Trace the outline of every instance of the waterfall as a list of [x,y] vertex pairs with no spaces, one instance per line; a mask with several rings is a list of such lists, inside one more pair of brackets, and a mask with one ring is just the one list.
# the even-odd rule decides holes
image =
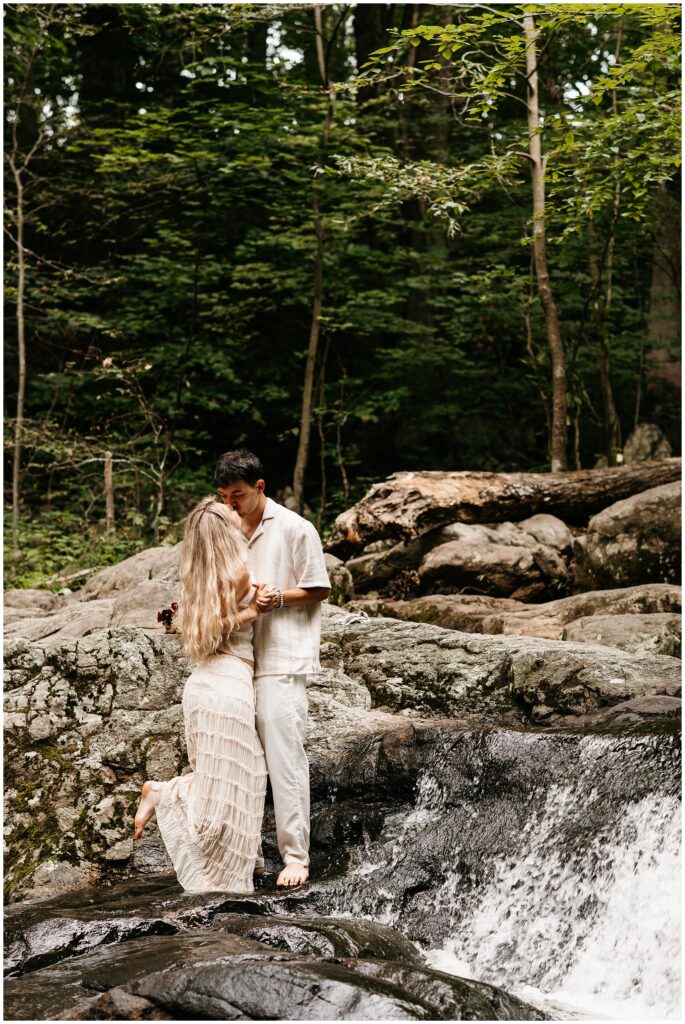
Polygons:
[[[436,885],[430,892],[431,913],[445,924],[439,943],[421,942],[430,967],[494,984],[559,1018],[680,1019],[680,800],[673,760],[674,746],[662,745],[658,737],[559,737],[563,758],[545,770],[548,737],[520,734],[519,762],[534,766],[526,789],[506,791],[507,807],[516,806],[521,824],[517,831],[506,818],[509,844],[487,852],[488,793],[464,790],[462,777],[456,785],[449,765],[437,762],[418,777],[414,808],[386,820],[386,842],[382,848],[369,846],[350,875],[356,912],[401,928],[412,938],[416,920],[391,884],[393,874],[431,828],[457,836],[451,858],[436,865]],[[470,785],[479,786],[483,775],[492,779],[492,761],[469,760]],[[472,867],[474,847],[482,852],[475,878]],[[351,910],[348,887],[346,911]]]
[[[588,847],[569,855],[567,846],[556,841],[569,817],[580,813],[573,791],[552,789],[541,811],[523,833],[520,859],[498,863],[471,913],[461,916],[458,928],[441,949],[428,952],[432,967],[494,983],[545,1005],[544,997],[601,1016],[642,1019],[680,1019],[680,807],[676,798],[648,797],[624,808],[617,830],[594,836]],[[459,879],[455,874],[438,895],[441,912],[449,912],[459,900]]]

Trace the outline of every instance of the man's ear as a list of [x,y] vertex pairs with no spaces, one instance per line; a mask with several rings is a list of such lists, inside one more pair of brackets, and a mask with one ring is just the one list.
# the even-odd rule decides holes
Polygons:
[[258,479],[255,484],[255,487],[260,493],[265,491],[265,481],[262,479]]

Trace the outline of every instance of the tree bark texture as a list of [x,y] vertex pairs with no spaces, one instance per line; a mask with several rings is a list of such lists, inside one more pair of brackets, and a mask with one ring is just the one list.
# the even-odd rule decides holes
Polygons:
[[541,143],[538,90],[537,49],[537,32],[534,17],[527,13],[523,20],[526,43],[527,97],[527,113],[533,199],[533,248],[537,283],[545,318],[547,338],[552,364],[552,427],[550,441],[551,468],[553,472],[567,469],[567,400],[566,359],[557,310],[553,294],[546,257],[545,198],[545,172]]
[[113,466],[112,451],[105,452],[104,469],[104,485],[106,520],[106,530],[109,534],[113,533],[115,524],[114,510],[113,471]]
[[557,516],[572,524],[585,525],[589,517],[616,502],[637,493],[679,479],[681,472],[681,459],[671,458],[615,468],[551,473],[433,472],[407,472],[394,474],[385,481],[374,485],[362,500],[337,518],[326,549],[342,557],[349,557],[371,542],[386,538],[409,540],[452,522],[475,523],[517,522],[535,514],[545,513]]
[[18,358],[18,377],[14,441],[12,485],[12,539],[13,551],[15,555],[19,553],[19,539],[18,535],[21,498],[21,464],[26,378],[25,322],[24,317],[26,267],[24,245],[24,213],[22,177],[13,160],[12,164],[17,192],[16,223],[17,234],[16,245],[18,268],[16,309]]
[[317,164],[312,185],[312,205],[316,244],[314,273],[312,314],[303,390],[298,449],[293,477],[293,493],[296,510],[301,514],[304,506],[304,478],[308,457],[312,418],[313,389],[320,330],[320,317],[322,308],[325,237],[318,197],[319,179],[327,146],[334,113],[335,91],[329,79],[325,59],[321,5],[314,5],[317,57],[322,83],[327,92],[328,100]]

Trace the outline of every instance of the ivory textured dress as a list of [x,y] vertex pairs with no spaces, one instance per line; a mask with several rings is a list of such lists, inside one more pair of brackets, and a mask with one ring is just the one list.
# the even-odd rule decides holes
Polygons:
[[[182,888],[192,892],[216,891],[253,892],[253,868],[258,855],[267,776],[264,754],[255,726],[255,701],[252,669],[238,657],[252,659],[252,626],[244,626],[223,640],[220,652],[198,663],[186,683],[182,699],[188,757],[192,772],[158,784],[161,792],[156,808],[157,823]],[[241,604],[249,603],[252,592],[251,588]]]

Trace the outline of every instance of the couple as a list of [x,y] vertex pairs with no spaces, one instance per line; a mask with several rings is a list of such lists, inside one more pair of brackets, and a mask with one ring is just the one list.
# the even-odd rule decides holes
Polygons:
[[135,817],[136,839],[153,812],[180,883],[186,891],[252,892],[254,878],[264,872],[260,841],[267,771],[271,782],[279,851],[284,865],[276,884],[285,887],[302,884],[309,876],[309,770],[304,747],[307,713],[306,676],[319,668],[320,604],[331,591],[319,537],[311,523],[265,496],[262,464],[256,456],[242,449],[224,454],[216,464],[215,479],[221,500],[205,497],[188,516],[181,554],[181,601],[178,621],[186,654],[196,663],[183,691],[183,711],[190,772],[166,782],[146,781]]

